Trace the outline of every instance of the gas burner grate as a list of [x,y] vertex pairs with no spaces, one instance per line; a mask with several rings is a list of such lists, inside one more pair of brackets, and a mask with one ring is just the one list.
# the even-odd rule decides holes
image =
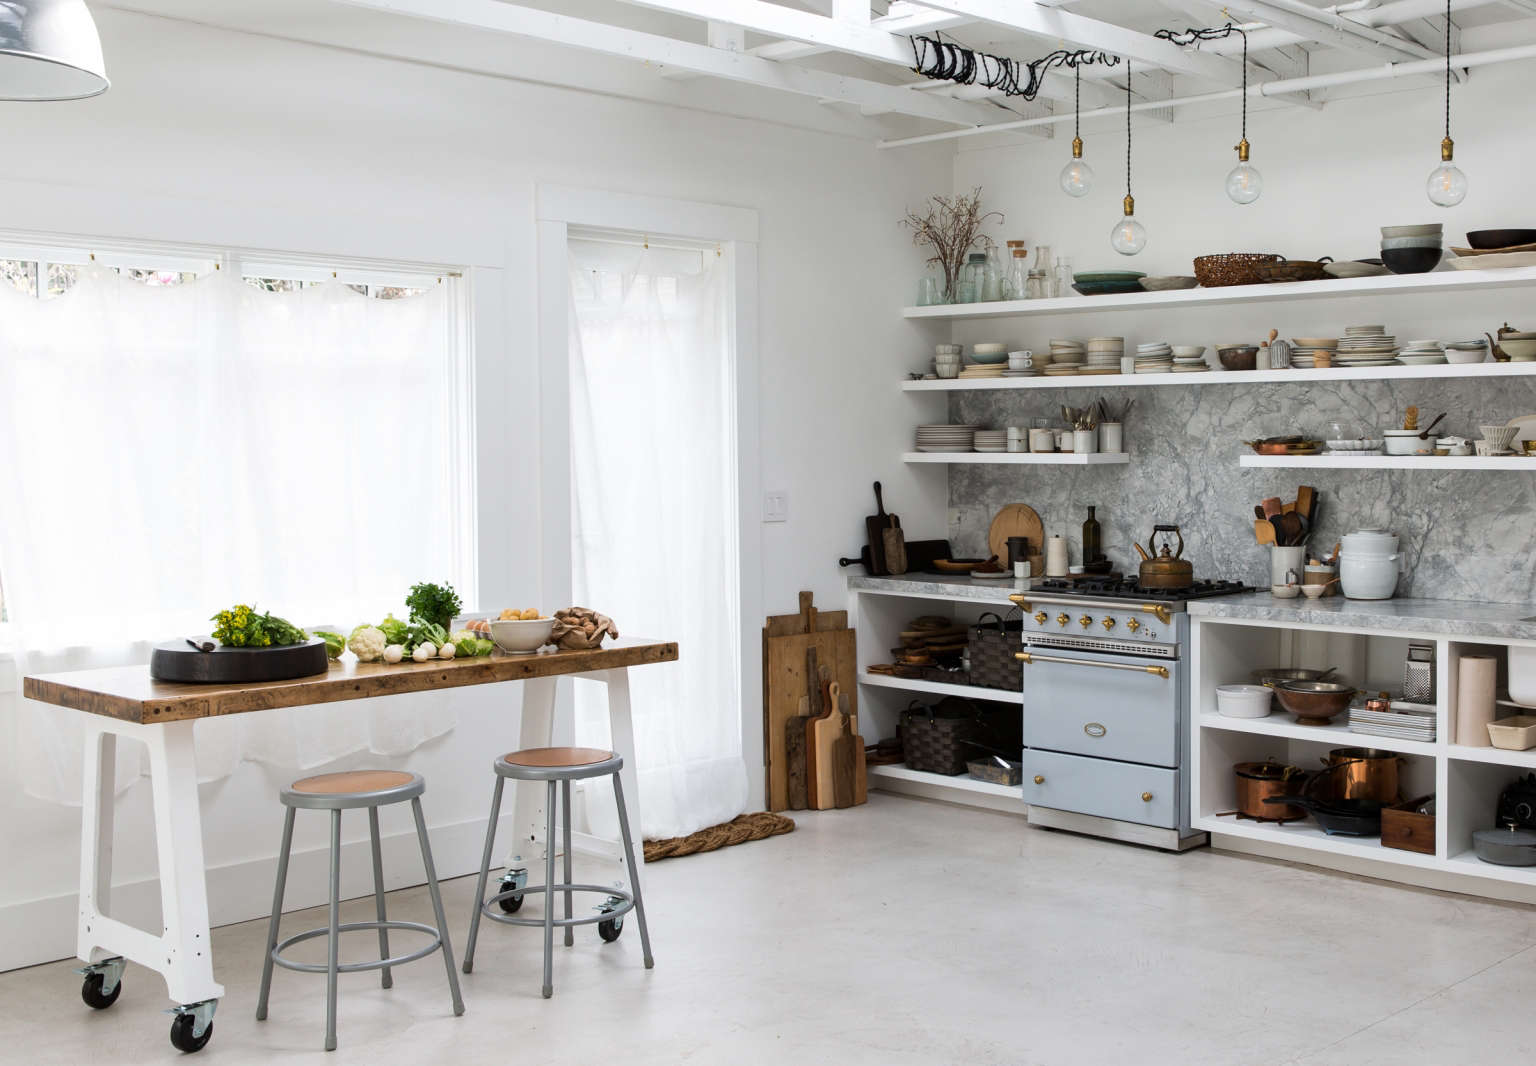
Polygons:
[[1142,599],[1151,601],[1182,602],[1189,600],[1242,593],[1253,590],[1240,582],[1212,580],[1197,581],[1193,585],[1177,589],[1144,587],[1138,581],[1116,575],[1104,577],[1086,577],[1075,580],[1047,579],[1032,586],[1033,590],[1090,598]]

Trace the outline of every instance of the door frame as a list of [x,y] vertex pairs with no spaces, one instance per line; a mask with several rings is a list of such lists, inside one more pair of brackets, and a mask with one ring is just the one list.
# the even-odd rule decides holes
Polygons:
[[[761,692],[762,649],[755,620],[762,615],[761,528],[756,509],[761,490],[758,334],[758,213],[755,209],[548,184],[537,189],[537,269],[540,421],[539,443],[541,603],[570,603],[572,563],[569,353],[569,233],[574,226],[717,243],[731,270],[734,297],[731,316],[736,477],[740,687],[742,756],[747,767],[749,804],[755,806],[763,791]],[[644,634],[665,640],[669,634]]]

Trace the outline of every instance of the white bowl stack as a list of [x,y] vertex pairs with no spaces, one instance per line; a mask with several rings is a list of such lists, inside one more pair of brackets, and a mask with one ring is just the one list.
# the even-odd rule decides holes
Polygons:
[[1137,345],[1134,360],[1134,372],[1138,374],[1168,373],[1172,370],[1174,358],[1172,348],[1166,341],[1156,341]]
[[1211,369],[1204,355],[1206,350],[1204,346],[1183,345],[1170,347],[1173,361],[1171,369],[1171,373],[1184,373],[1207,372]]
[[1379,366],[1393,364],[1396,352],[1396,338],[1385,333],[1385,328],[1379,325],[1346,326],[1345,336],[1339,340],[1339,345],[1333,360],[1335,366]]
[[982,453],[999,453],[1007,451],[1007,429],[981,429],[974,432],[973,441],[974,452]]
[[1081,370],[1082,374],[1095,375],[1120,374],[1122,370],[1122,362],[1125,352],[1124,337],[1094,337],[1086,342],[1086,363]]
[[1050,362],[1041,370],[1045,376],[1070,376],[1078,374],[1085,361],[1086,353],[1084,344],[1080,341],[1065,339],[1052,339],[1048,342],[1050,346]]
[[1485,339],[1444,342],[1443,349],[1448,362],[1454,364],[1473,364],[1485,362],[1488,354],[1487,344]]
[[962,346],[958,344],[943,343],[935,345],[934,371],[937,377],[943,379],[952,379],[958,377],[963,363],[962,352]]
[[1432,339],[1410,340],[1398,350],[1397,361],[1405,365],[1436,365],[1448,363],[1444,346],[1440,341]]
[[971,425],[932,424],[917,426],[914,449],[920,452],[969,452],[973,450],[975,433],[978,427]]

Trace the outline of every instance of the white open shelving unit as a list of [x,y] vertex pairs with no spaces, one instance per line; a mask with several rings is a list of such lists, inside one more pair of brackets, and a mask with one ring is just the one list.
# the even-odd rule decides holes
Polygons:
[[1058,465],[1074,466],[1123,465],[1129,462],[1129,453],[1037,453],[917,452],[904,452],[902,458],[905,463],[956,464]]
[[[1211,832],[1215,846],[1248,846],[1267,853],[1371,875],[1475,893],[1536,899],[1536,867],[1506,867],[1481,862],[1472,850],[1472,831],[1495,826],[1495,807],[1499,791],[1521,774],[1536,770],[1536,752],[1453,744],[1457,661],[1463,652],[1502,653],[1510,646],[1536,644],[1504,638],[1477,638],[1326,626],[1296,626],[1282,621],[1194,616],[1192,628],[1191,698],[1194,728],[1191,737],[1192,810],[1194,827]],[[1236,819],[1234,763],[1272,758],[1309,770],[1320,767],[1320,756],[1335,747],[1374,747],[1404,755],[1401,777],[1404,798],[1433,793],[1437,803],[1434,854],[1383,847],[1379,839],[1329,836],[1311,818],[1283,825]],[[1349,731],[1346,713],[1325,726],[1303,725],[1279,710],[1262,719],[1228,719],[1216,712],[1214,687],[1219,684],[1248,681],[1251,669],[1275,665],[1336,666],[1350,682],[1369,691],[1399,687],[1402,663],[1409,640],[1435,642],[1437,739],[1428,743]]]
[[1290,301],[1358,296],[1384,296],[1536,285],[1536,267],[1486,270],[1441,270],[1419,275],[1401,275],[1226,287],[1010,301],[904,308],[905,319],[970,320],[1009,317],[1091,313],[1121,310],[1176,309],[1286,300]]
[[1461,470],[1536,471],[1536,457],[1523,455],[1495,456],[1371,455],[1367,456],[1337,455],[1282,456],[1243,454],[1238,462],[1241,467],[1310,469]]
[[1233,372],[1218,370],[1192,374],[1134,374],[1046,376],[1017,378],[906,380],[901,383],[902,390],[909,392],[942,392],[1078,388],[1247,385],[1259,383],[1289,383],[1322,384],[1345,381],[1499,378],[1536,376],[1536,361],[1490,362],[1469,364],[1443,364],[1427,366],[1401,366],[1271,369]]

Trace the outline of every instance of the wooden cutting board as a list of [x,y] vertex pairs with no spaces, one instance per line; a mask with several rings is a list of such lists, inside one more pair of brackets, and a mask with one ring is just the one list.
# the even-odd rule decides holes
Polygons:
[[808,808],[818,810],[831,809],[835,804],[835,746],[847,717],[839,708],[846,706],[838,683],[832,681],[824,694],[823,716],[810,719],[807,726],[808,780]]
[[1010,536],[1021,536],[1028,538],[1031,576],[1041,576],[1044,571],[1044,537],[1043,524],[1038,514],[1030,506],[1016,503],[1004,506],[995,516],[989,528],[988,538],[989,552],[1005,565],[1009,562],[1007,541]]
[[[788,808],[789,792],[785,729],[791,718],[802,715],[799,701],[809,693],[806,663],[808,649],[815,647],[819,666],[829,668],[831,680],[837,681],[855,712],[857,708],[857,661],[856,632],[848,628],[846,612],[815,612],[810,593],[802,593],[802,614],[769,618],[764,630],[763,653],[763,703],[764,725],[765,807],[771,812]],[[793,629],[787,620],[799,619],[800,630]],[[808,623],[815,627],[809,630],[802,628]]]

